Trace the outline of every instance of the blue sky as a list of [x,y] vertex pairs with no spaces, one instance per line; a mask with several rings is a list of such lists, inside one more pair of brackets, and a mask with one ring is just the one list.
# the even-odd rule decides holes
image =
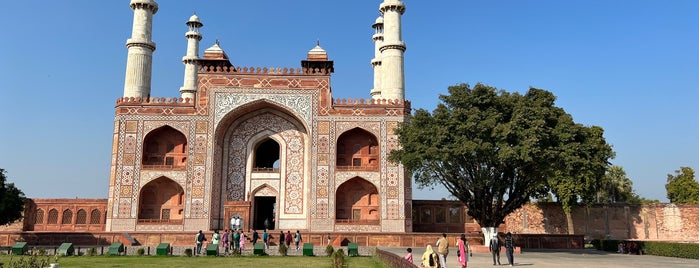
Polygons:
[[[477,1],[455,0],[430,1],[406,0],[407,9],[403,19],[403,38],[407,45],[405,56],[406,95],[414,107],[432,110],[451,84],[480,82],[506,90],[524,92],[531,86],[551,91],[558,97],[557,104],[573,116],[576,122],[604,127],[607,140],[618,154],[612,163],[623,167],[641,196],[666,201],[665,184],[667,175],[682,166],[699,167],[699,1],[685,0],[661,1],[634,0],[552,1]],[[122,95],[127,50],[124,43],[131,33],[132,14],[127,1],[96,1],[92,0],[50,1],[26,0],[3,2],[5,26],[2,31],[0,73],[2,104],[0,108],[0,168],[6,169],[8,177],[29,197],[63,197],[106,198],[108,181],[115,99]],[[152,96],[175,97],[182,85],[184,68],[180,60],[186,51],[185,22],[195,11],[203,23],[201,49],[209,48],[217,38],[235,65],[269,67],[297,67],[318,39],[335,64],[332,87],[334,98],[368,98],[373,79],[370,61],[373,56],[372,30],[370,26],[378,15],[378,0],[344,1],[301,0],[289,1],[160,0],[160,9],[154,18],[153,38],[157,45],[154,57]],[[437,199],[448,196],[443,189],[415,190],[414,199]]]

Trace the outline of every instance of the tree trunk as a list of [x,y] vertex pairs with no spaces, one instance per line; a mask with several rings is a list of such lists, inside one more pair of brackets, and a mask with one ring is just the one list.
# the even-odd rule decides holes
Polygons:
[[490,245],[490,239],[498,234],[498,227],[481,227],[484,238],[484,245],[487,247],[491,246]]
[[568,234],[570,234],[570,235],[574,234],[574,226],[572,217],[572,213],[570,212],[565,212],[567,224]]

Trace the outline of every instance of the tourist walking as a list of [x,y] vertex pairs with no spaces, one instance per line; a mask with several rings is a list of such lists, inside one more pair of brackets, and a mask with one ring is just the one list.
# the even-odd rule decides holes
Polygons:
[[197,255],[201,254],[201,250],[203,243],[208,239],[206,239],[204,234],[203,234],[202,230],[199,230],[199,231],[195,238],[196,249],[196,253]]
[[266,249],[269,249],[269,235],[267,231],[267,229],[266,228],[263,232],[262,236],[263,242],[265,246]]
[[302,237],[299,230],[297,230],[294,238],[296,250],[298,251],[299,249],[299,244],[301,243],[302,239]]
[[255,230],[254,229],[252,235],[252,239],[251,241],[253,246],[254,248],[254,246],[257,242],[259,238],[259,235],[257,231]]
[[432,248],[431,245],[427,245],[422,257],[422,266],[426,268],[438,268],[439,266],[439,258]]
[[494,234],[490,241],[489,251],[492,253],[493,263],[493,265],[501,265],[500,258],[500,254],[501,248],[502,246],[500,241],[498,238],[497,234],[498,233]]
[[436,243],[437,249],[437,253],[439,257],[440,267],[442,268],[446,268],[446,259],[448,255],[449,251],[449,243],[446,237],[446,233],[443,233],[441,238],[438,239]]
[[511,233],[509,232],[508,231],[505,238],[504,245],[506,249],[506,253],[508,261],[510,266],[514,266],[514,260],[513,255],[515,247],[515,244]]
[[457,257],[458,261],[462,268],[466,268],[470,256],[472,256],[472,252],[470,248],[469,242],[467,240],[465,236],[465,234],[461,234],[460,238],[457,242],[458,248],[457,253]]
[[283,231],[280,231],[278,246],[280,246],[285,243],[285,235]]
[[407,253],[404,258],[407,261],[412,264],[413,262],[412,248],[407,248]]
[[285,237],[285,242],[287,250],[290,246],[292,240],[292,236],[290,232],[291,231],[287,231],[287,233]]
[[247,237],[244,232],[240,231],[240,238],[239,243],[240,253],[241,255],[245,248],[245,241]]

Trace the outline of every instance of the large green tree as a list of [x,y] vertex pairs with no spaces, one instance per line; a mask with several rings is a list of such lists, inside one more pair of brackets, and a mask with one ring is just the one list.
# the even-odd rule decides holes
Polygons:
[[549,177],[548,185],[560,204],[566,216],[568,233],[573,235],[574,227],[571,212],[573,207],[581,201],[587,204],[595,203],[597,195],[597,190],[603,179],[609,164],[608,160],[614,156],[612,148],[603,137],[603,128],[596,126],[588,127],[575,123],[570,115],[564,114],[559,117],[558,124],[554,130],[554,136],[557,140],[558,148],[558,158],[555,163],[553,176]]
[[397,129],[401,148],[392,152],[389,159],[399,161],[413,174],[418,185],[423,187],[441,183],[455,197],[468,206],[468,212],[483,228],[485,237],[503,222],[506,216],[529,201],[531,197],[548,190],[547,182],[562,165],[561,152],[567,149],[568,139],[559,136],[563,126],[571,126],[570,117],[564,110],[554,105],[555,97],[551,92],[531,87],[526,94],[511,93],[481,84],[471,87],[465,84],[448,87],[449,95],[440,95],[440,102],[432,113],[422,109],[416,109],[407,122]]
[[666,191],[667,189],[667,197],[671,203],[678,203],[699,204],[699,183],[695,179],[694,170],[689,167],[681,167],[680,170],[675,170],[675,175],[669,174],[667,176]]
[[597,203],[641,203],[645,200],[636,194],[633,189],[633,183],[631,179],[627,177],[626,173],[622,166],[611,166],[607,171],[600,185],[597,195]]
[[5,225],[14,222],[22,217],[22,213],[24,209],[24,205],[25,197],[23,192],[15,187],[13,183],[7,183],[6,181],[5,170],[0,168],[0,225]]

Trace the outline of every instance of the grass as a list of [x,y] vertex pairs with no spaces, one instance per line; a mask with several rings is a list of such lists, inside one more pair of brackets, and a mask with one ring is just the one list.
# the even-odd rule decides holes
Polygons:
[[[105,267],[124,267],[128,268],[141,267],[204,267],[209,268],[228,267],[276,267],[291,268],[295,267],[306,268],[332,268],[331,259],[326,257],[286,256],[287,257],[272,256],[213,257],[149,256],[68,256],[66,257],[60,257],[58,262],[61,268],[66,267],[100,268]],[[348,257],[347,262],[349,267],[386,268],[387,266],[377,259],[372,257]],[[5,267],[9,267],[10,258],[30,258],[27,256],[18,256],[0,255],[0,263],[5,263]],[[53,261],[53,256],[49,258]]]

